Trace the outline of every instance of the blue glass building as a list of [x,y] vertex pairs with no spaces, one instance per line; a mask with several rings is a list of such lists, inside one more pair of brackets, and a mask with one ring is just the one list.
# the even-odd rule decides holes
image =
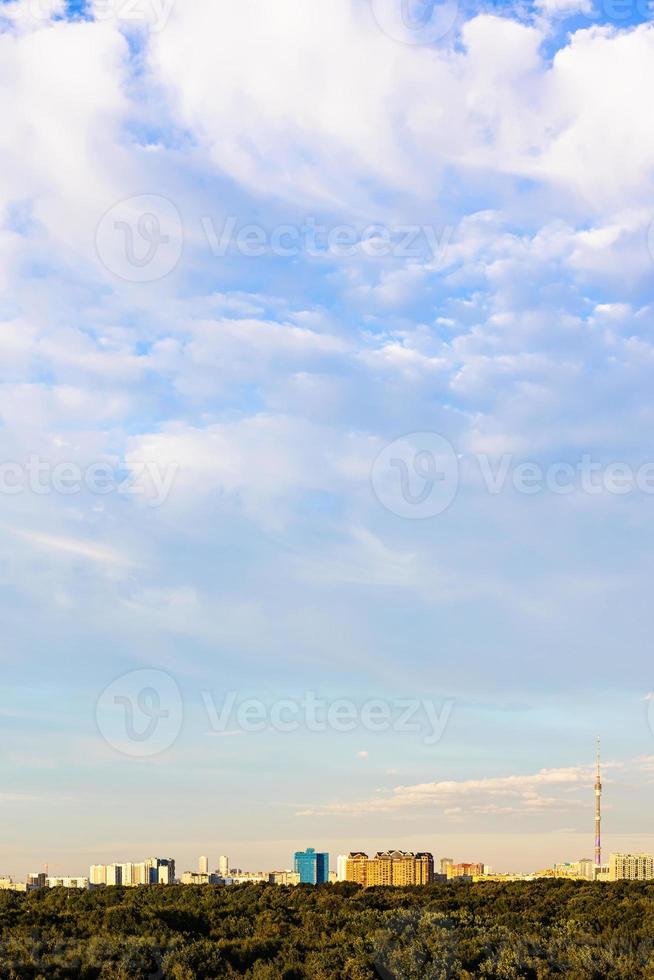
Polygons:
[[307,848],[306,851],[299,851],[295,853],[294,860],[294,868],[295,872],[300,874],[300,883],[309,884],[319,884],[328,882],[329,878],[329,854],[317,852],[312,848]]

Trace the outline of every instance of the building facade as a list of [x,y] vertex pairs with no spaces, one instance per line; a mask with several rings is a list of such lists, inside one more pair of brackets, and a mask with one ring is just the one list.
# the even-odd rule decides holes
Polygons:
[[609,859],[609,881],[630,880],[649,881],[654,879],[654,857],[650,854],[632,854],[612,853]]
[[300,875],[300,883],[305,884],[320,884],[328,882],[329,878],[329,854],[322,852],[316,852],[314,848],[308,848],[304,851],[299,851],[294,854],[294,871]]
[[143,862],[135,863],[130,862],[119,864],[115,863],[107,865],[91,865],[89,873],[89,880],[92,886],[122,886],[132,887],[141,885],[174,884],[175,878],[175,863],[173,859],[167,858],[150,858]]
[[59,887],[77,889],[87,889],[89,885],[89,879],[85,877],[48,877],[46,880],[47,887],[52,888]]
[[300,875],[296,872],[288,870],[278,871],[270,872],[268,880],[271,884],[293,886],[300,884]]
[[371,859],[365,852],[351,852],[346,859],[346,880],[368,887],[384,885],[393,886],[428,884],[434,881],[434,860],[432,854],[425,852],[415,853],[396,850],[394,851],[378,852]]
[[463,863],[449,864],[446,872],[448,880],[456,878],[473,878],[473,876],[479,876],[484,875],[485,867],[483,863]]

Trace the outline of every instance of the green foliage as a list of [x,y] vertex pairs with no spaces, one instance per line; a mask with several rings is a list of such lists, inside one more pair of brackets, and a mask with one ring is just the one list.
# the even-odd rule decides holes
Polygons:
[[8,980],[204,980],[239,977],[261,980],[445,980],[452,978],[495,980],[570,978],[574,980],[654,980],[654,885],[643,883],[609,884],[545,880],[521,883],[437,884],[427,887],[361,889],[351,884],[290,888],[273,886],[112,888],[81,892],[54,889],[27,893],[0,892],[0,978]]

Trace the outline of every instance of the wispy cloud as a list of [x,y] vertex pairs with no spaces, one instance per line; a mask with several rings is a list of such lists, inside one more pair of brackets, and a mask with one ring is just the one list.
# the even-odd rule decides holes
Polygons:
[[[498,814],[531,813],[543,810],[565,811],[576,809],[587,804],[569,795],[569,791],[592,786],[594,775],[592,767],[578,766],[546,770],[531,774],[460,780],[453,780],[396,786],[384,796],[355,801],[329,803],[303,808],[298,815],[318,816],[339,815],[360,816],[368,814],[390,814],[400,811],[432,808],[441,810],[447,815],[458,815],[464,812],[476,814]],[[560,790],[560,796],[543,795],[540,790],[551,787]]]
[[34,531],[13,529],[13,533],[34,547],[52,553],[77,557],[96,563],[107,565],[127,566],[133,564],[129,558],[112,547],[108,545],[93,543],[81,539]]

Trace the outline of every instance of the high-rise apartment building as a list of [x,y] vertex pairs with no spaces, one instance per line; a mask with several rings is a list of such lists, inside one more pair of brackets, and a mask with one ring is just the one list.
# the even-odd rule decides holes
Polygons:
[[122,866],[115,864],[106,866],[106,884],[109,886],[118,886],[122,884]]
[[609,860],[609,881],[628,880],[640,880],[649,881],[654,879],[654,857],[650,854],[632,854],[612,853]]
[[346,859],[346,880],[354,882],[365,887],[367,884],[367,871],[370,860],[367,854],[363,852],[350,852]]
[[395,850],[396,851],[378,852],[371,858],[363,852],[351,852],[346,861],[346,880],[355,882],[366,887],[378,885],[389,885],[396,886],[422,884],[430,884],[434,879],[434,860],[432,854],[425,852],[414,853]]
[[89,880],[92,885],[106,885],[106,877],[107,865],[91,865],[89,873]]
[[454,864],[453,858],[449,857],[443,857],[440,861],[440,873],[447,876],[447,869]]
[[137,884],[136,879],[135,866],[132,862],[120,864],[121,880],[122,885],[131,887]]
[[209,861],[208,857],[204,856],[200,856],[198,864],[198,869],[199,873],[204,875],[208,875],[209,871]]
[[103,865],[94,865],[90,866],[89,881],[95,887],[103,885],[112,886],[122,885],[129,886],[162,884],[173,884],[175,880],[175,863],[173,859],[150,858],[143,862]]
[[328,882],[329,876],[329,853],[316,852],[314,848],[307,848],[306,851],[299,851],[294,854],[294,871],[300,875],[300,882],[307,884],[320,884]]
[[229,858],[225,855],[221,855],[219,859],[219,866],[218,868],[220,876],[224,878],[229,876]]
[[170,858],[163,859],[159,858],[150,859],[153,864],[153,870],[156,884],[167,885],[173,885],[175,882],[175,863],[174,859]]

